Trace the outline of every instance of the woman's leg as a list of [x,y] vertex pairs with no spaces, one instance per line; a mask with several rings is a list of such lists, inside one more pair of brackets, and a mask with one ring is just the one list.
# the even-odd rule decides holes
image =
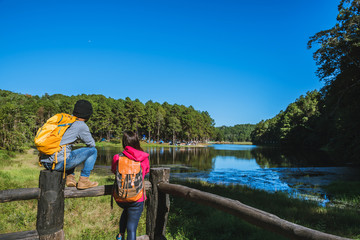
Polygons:
[[127,224],[128,212],[126,206],[124,209],[123,207],[123,210],[122,214],[120,218],[119,225],[119,232],[123,237],[126,229]]
[[138,224],[141,214],[143,210],[143,202],[133,202],[135,203],[131,203],[127,210],[127,223],[126,227],[127,231],[127,240],[136,240],[136,232]]

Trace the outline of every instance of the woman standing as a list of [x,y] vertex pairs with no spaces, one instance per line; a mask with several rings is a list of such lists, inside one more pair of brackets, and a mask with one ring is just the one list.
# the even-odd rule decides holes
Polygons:
[[[141,214],[143,210],[144,204],[146,197],[145,191],[143,191],[142,197],[138,200],[134,202],[124,202],[118,201],[115,196],[115,199],[118,205],[123,208],[123,212],[120,218],[119,225],[119,233],[116,237],[117,240],[125,240],[124,235],[126,229],[127,233],[127,240],[136,240],[136,231]],[[139,162],[142,170],[142,180],[144,180],[144,176],[149,172],[149,160],[148,158],[149,154],[144,152],[142,148],[140,147],[140,143],[137,134],[131,131],[126,131],[123,133],[122,144],[124,149],[121,155],[117,154],[113,157],[112,167],[112,171],[115,175],[117,170],[119,159],[122,156],[124,156],[131,160]]]

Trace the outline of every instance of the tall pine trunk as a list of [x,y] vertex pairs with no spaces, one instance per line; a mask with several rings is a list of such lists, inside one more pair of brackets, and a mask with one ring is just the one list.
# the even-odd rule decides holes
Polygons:
[[157,135],[157,143],[159,141],[160,129],[160,122],[158,122]]

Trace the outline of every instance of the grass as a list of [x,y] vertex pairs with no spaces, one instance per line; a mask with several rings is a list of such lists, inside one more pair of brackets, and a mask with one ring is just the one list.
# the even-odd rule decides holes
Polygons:
[[12,161],[11,160],[14,156],[15,158],[15,153],[4,150],[0,150],[0,167],[2,168],[10,165]]
[[[332,234],[353,238],[360,239],[360,214],[359,204],[356,208],[342,207],[344,208],[328,207],[324,208],[313,202],[307,202],[290,198],[284,193],[271,194],[264,191],[255,190],[241,186],[226,186],[197,182],[177,182],[193,188],[238,200],[243,203],[262,210],[269,212],[289,221]],[[255,227],[229,214],[179,198],[170,197],[171,203],[166,237],[170,240],[233,239],[248,239],[252,240],[259,239],[284,239],[277,235]],[[113,210],[110,209],[110,196],[101,196],[103,197],[65,199],[65,210],[64,229],[67,239],[113,239],[118,230],[118,221],[122,210],[115,205]],[[0,171],[0,189],[37,187],[39,172],[42,168],[38,166],[36,154],[31,150],[25,153],[3,159],[4,154],[0,153],[0,162],[3,166]],[[36,229],[37,200],[33,200],[4,203],[0,203],[0,233],[14,232],[32,230]],[[90,179],[98,182],[102,185],[113,183],[113,175],[109,169],[98,168],[93,171]],[[358,198],[360,194],[351,190],[346,191],[340,187],[347,184],[339,183],[338,185],[330,186],[328,191],[337,196],[346,196],[345,201]],[[140,220],[138,231],[138,235],[144,235],[146,230],[145,222],[146,216],[146,211],[144,211]],[[351,187],[359,190],[359,185],[355,185]]]
[[326,192],[329,199],[339,204],[347,206],[357,206],[359,209],[360,203],[360,182],[353,182],[337,181],[339,182],[334,182],[329,185],[325,187]]
[[[37,187],[38,183],[39,169],[37,169],[36,155],[33,155],[33,151],[29,151],[24,154],[4,153],[3,151],[0,155],[0,163],[1,167],[0,176],[0,189],[27,188]],[[19,231],[30,230],[35,230],[37,202],[36,200],[30,200],[28,201],[24,201],[4,203],[0,203],[0,232],[2,233]]]

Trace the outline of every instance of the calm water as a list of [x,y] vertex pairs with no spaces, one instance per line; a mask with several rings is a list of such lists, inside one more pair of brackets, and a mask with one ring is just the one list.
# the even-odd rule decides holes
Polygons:
[[[150,154],[150,163],[152,167],[158,166],[171,167],[171,178],[192,179],[198,179],[212,183],[231,184],[240,184],[247,185],[253,188],[263,189],[270,192],[279,191],[285,191],[294,196],[315,196],[320,200],[327,201],[321,186],[327,185],[336,180],[360,180],[360,170],[346,166],[335,164],[329,156],[323,152],[294,152],[294,150],[288,152],[273,148],[267,148],[248,145],[232,145],[217,144],[202,148],[176,148],[156,147],[143,149]],[[120,152],[122,148],[108,147],[99,147],[97,165],[111,166],[112,156]]]

